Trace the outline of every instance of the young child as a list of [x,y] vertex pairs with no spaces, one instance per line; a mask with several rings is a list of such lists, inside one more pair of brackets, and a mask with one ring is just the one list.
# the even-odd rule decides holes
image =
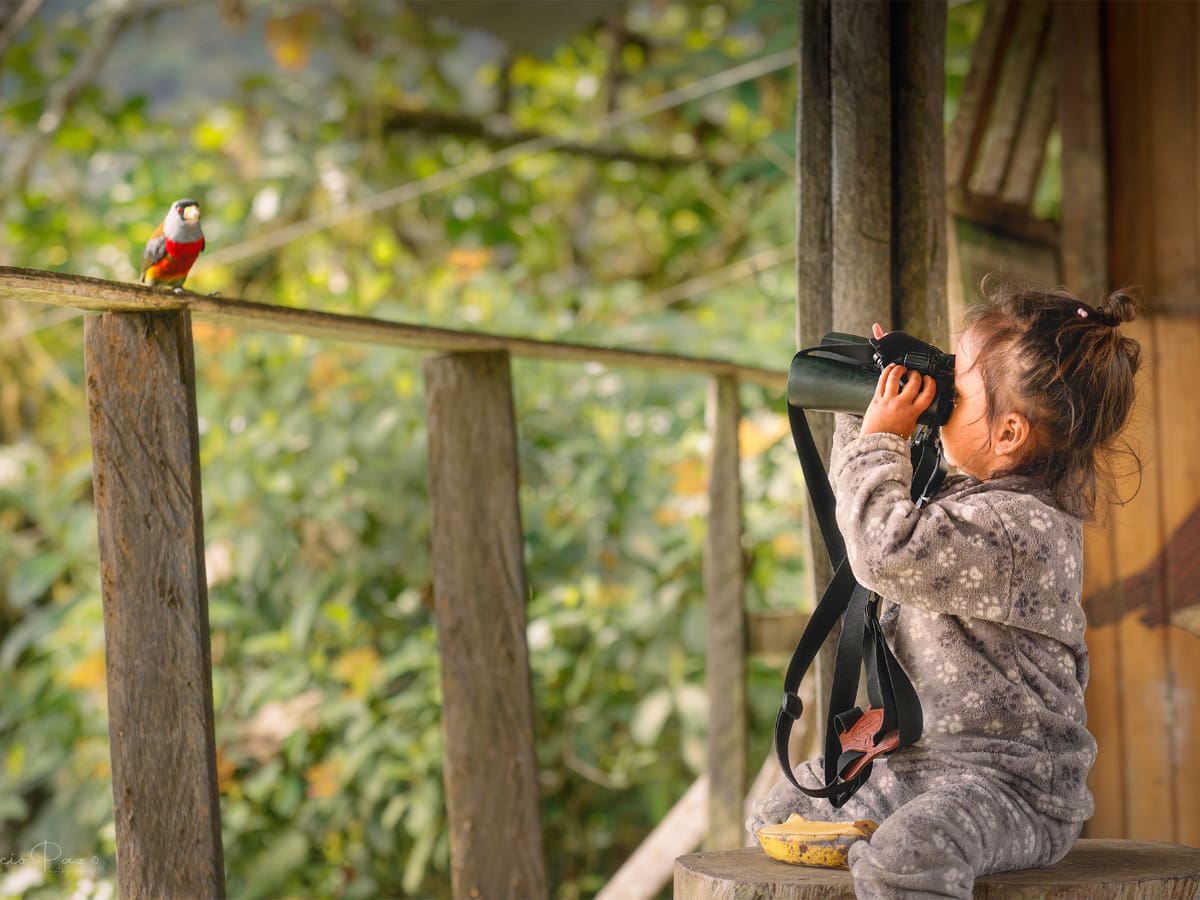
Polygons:
[[[781,780],[746,823],[752,833],[793,813],[824,821],[874,820],[881,825],[872,837],[851,846],[849,864],[858,898],[970,897],[978,874],[1053,864],[1068,852],[1094,807],[1086,781],[1097,747],[1085,726],[1084,690],[1088,677],[1082,585],[1082,521],[1093,513],[1103,461],[1130,414],[1141,348],[1116,327],[1136,314],[1132,298],[1117,292],[1095,309],[1068,293],[991,288],[971,310],[956,355],[954,412],[940,431],[947,460],[958,470],[920,510],[910,501],[911,463],[906,439],[936,392],[932,378],[911,377],[901,386],[902,366],[886,367],[863,419],[839,415],[830,474],[850,565],[861,584],[886,598],[880,609],[883,631],[922,700],[925,727],[919,742],[876,761],[869,781],[839,810]],[[822,786],[822,760],[799,765],[796,778],[813,787]]]

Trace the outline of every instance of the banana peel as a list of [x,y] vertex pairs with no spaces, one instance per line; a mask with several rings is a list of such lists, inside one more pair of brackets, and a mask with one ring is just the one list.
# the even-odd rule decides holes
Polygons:
[[789,864],[828,868],[847,868],[847,856],[849,848],[855,841],[869,839],[878,827],[877,823],[867,820],[837,823],[807,820],[798,814],[793,814],[783,823],[765,826],[757,832],[757,838],[765,854],[769,857]]

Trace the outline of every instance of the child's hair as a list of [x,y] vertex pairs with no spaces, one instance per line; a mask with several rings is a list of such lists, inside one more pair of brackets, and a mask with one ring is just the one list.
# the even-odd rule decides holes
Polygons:
[[[1140,344],[1120,333],[1117,326],[1136,317],[1137,303],[1126,291],[1115,291],[1095,309],[1062,288],[1048,291],[991,284],[985,278],[981,298],[968,310],[964,324],[979,340],[976,364],[981,366],[990,427],[1007,411],[1020,411],[1030,422],[1030,435],[1019,462],[1007,471],[1036,477],[1061,508],[1084,519],[1093,517],[1100,482],[1111,489],[1114,475],[1104,465],[1129,418],[1135,397],[1135,376],[1140,366]],[[1125,448],[1140,474],[1141,465],[1134,452]]]

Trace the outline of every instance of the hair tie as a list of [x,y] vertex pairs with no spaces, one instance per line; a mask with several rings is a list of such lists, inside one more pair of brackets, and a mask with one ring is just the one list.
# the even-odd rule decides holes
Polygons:
[[1087,318],[1089,314],[1087,310],[1083,307],[1079,307],[1076,312],[1080,318]]

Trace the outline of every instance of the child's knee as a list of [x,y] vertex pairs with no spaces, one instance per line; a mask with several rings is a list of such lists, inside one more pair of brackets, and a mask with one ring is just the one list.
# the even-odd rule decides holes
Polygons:
[[858,898],[895,898],[909,896],[938,896],[971,898],[974,880],[973,866],[963,856],[956,842],[941,829],[909,829],[889,820],[867,841],[861,841],[850,847],[849,864]]

